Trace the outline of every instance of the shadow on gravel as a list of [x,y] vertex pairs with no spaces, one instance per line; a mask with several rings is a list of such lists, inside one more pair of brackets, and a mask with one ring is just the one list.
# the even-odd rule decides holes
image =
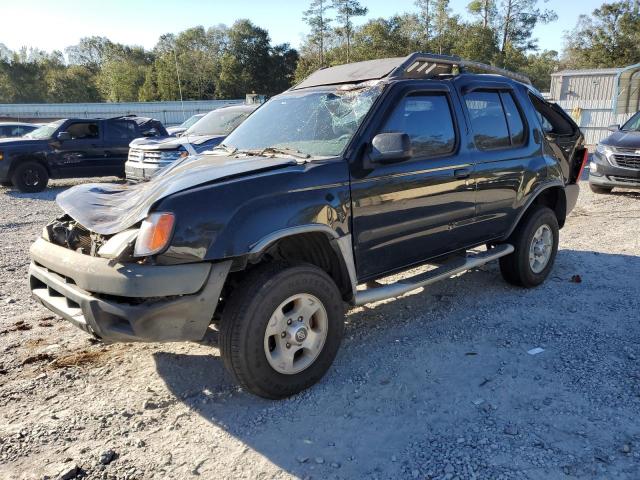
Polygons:
[[[156,370],[177,399],[285,471],[300,477],[327,478],[453,478],[565,478],[634,478],[634,459],[621,451],[625,442],[640,442],[640,392],[630,371],[640,373],[632,359],[640,354],[640,335],[634,313],[640,306],[634,279],[640,278],[640,257],[568,250],[561,250],[552,276],[543,286],[532,290],[517,289],[503,283],[494,264],[433,286],[427,291],[349,313],[343,346],[333,367],[317,386],[290,399],[272,402],[238,391],[219,356],[155,353]],[[545,352],[531,356],[527,350],[542,346]]]

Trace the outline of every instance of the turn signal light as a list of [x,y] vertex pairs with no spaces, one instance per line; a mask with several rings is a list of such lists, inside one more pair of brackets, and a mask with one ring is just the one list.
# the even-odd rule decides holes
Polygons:
[[175,217],[173,213],[163,212],[157,212],[149,215],[142,223],[137,238],[134,250],[134,256],[139,257],[153,255],[161,252],[167,247],[172,237],[175,221]]

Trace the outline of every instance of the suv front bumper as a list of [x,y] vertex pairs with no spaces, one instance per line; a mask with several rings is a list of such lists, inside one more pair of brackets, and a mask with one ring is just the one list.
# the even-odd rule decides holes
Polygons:
[[108,343],[137,341],[154,342],[179,341],[197,341],[203,338],[214,314],[222,289],[231,265],[231,261],[167,266],[129,264],[110,264],[109,260],[81,254],[40,239],[31,248],[32,262],[29,269],[29,283],[33,296],[47,308],[88,333]]
[[590,170],[589,175],[589,182],[594,185],[609,188],[618,187],[623,188],[640,189],[640,169],[625,168],[614,166],[603,160],[595,162],[597,170],[595,173]]

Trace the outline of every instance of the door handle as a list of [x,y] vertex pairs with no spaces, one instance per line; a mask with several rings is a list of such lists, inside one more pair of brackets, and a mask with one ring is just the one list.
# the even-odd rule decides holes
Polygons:
[[463,169],[458,169],[454,170],[454,177],[458,179],[464,179],[469,178],[471,174],[471,170],[468,168],[461,168]]

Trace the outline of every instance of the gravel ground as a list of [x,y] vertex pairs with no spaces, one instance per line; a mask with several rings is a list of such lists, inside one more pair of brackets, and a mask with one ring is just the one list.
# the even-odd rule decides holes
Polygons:
[[[0,478],[249,478],[293,478],[544,479],[567,478],[639,479],[640,475],[640,299],[638,283],[640,276],[640,193],[623,192],[595,197],[584,184],[579,202],[563,230],[556,266],[548,283],[531,291],[506,286],[493,264],[398,299],[349,311],[345,339],[334,366],[319,385],[288,400],[276,402],[259,399],[238,389],[224,370],[213,335],[206,344],[122,345],[102,346],[31,301],[27,288],[28,248],[46,223],[58,213],[53,197],[74,182],[57,181],[45,193],[28,195],[0,187]],[[535,355],[526,353],[537,346],[545,350]]]

